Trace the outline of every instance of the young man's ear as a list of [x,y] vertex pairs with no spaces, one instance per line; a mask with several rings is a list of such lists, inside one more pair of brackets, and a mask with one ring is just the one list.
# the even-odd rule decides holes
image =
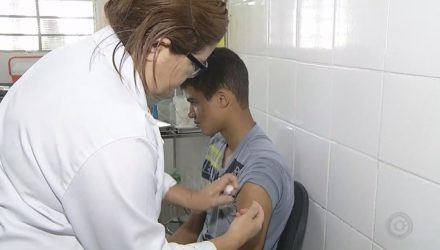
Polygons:
[[231,103],[233,97],[231,92],[227,90],[223,89],[221,89],[217,91],[216,96],[217,102],[219,106],[219,107],[224,108],[228,107]]

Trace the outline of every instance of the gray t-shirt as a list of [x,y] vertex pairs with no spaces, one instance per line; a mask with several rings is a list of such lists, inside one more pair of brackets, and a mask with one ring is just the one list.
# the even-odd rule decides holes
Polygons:
[[[272,207],[272,215],[265,241],[264,250],[269,250],[276,249],[279,238],[283,230],[291,211],[294,200],[294,196],[292,172],[286,165],[284,160],[276,150],[272,142],[265,134],[259,126],[255,125],[248,133],[236,149],[228,163],[222,166],[224,153],[226,146],[226,142],[221,134],[217,134],[211,138],[203,165],[202,172],[203,179],[212,182],[221,176],[226,173],[234,173],[238,178],[240,185],[243,185],[248,182],[256,184],[265,189],[271,199]],[[227,230],[235,215],[235,210],[234,205],[228,205],[215,208],[208,211],[203,228],[199,237],[198,241],[207,240],[223,235]]]

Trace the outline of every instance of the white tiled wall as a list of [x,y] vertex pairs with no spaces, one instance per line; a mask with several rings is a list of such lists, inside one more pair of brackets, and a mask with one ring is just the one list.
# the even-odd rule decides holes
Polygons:
[[310,195],[309,219],[303,250],[436,250],[440,249],[440,127],[440,0],[229,0],[230,24],[228,46],[240,54],[249,68],[251,85],[251,109],[258,123],[265,129],[280,149],[295,166],[295,178],[304,184]]
[[327,214],[326,233],[326,238],[325,249],[328,250],[356,249],[357,250],[371,250],[371,242],[364,236],[353,230],[346,224],[342,221],[330,213]]
[[[295,117],[295,98],[296,84],[297,74],[296,76],[297,68],[297,63],[293,61],[289,60],[281,59],[269,59],[269,74],[270,78],[269,81],[270,82],[267,93],[268,93],[268,111],[275,116],[291,123],[294,123]],[[284,89],[285,91],[281,92],[277,90]]]
[[380,143],[380,158],[401,168],[438,183],[440,183],[440,78],[421,77],[396,74],[386,74],[384,81],[384,92],[381,136]]
[[337,142],[354,148],[371,156],[376,157],[378,153],[378,149],[380,122],[382,82],[383,74],[379,72],[365,70],[336,68],[334,71],[334,83],[332,103],[332,119],[331,138]]
[[307,223],[306,231],[304,239],[303,248],[302,250],[323,250],[325,242],[326,218],[326,214],[325,210],[319,205],[313,201],[310,201],[309,206],[309,217]]
[[294,160],[294,144],[290,142],[294,140],[295,131],[292,125],[288,123],[278,119],[274,117],[271,117],[268,122],[268,135],[272,140],[279,151],[281,155],[283,155],[285,160],[286,160],[289,167],[293,170]]
[[388,32],[387,41],[388,39],[387,52],[385,58],[385,69],[392,72],[407,73],[426,76],[440,77],[440,46],[437,45],[440,43],[440,32],[437,31],[440,26],[440,1],[436,0],[420,0],[416,1],[410,0],[390,0],[390,6],[388,18]]
[[249,87],[250,95],[249,99],[251,103],[255,103],[253,107],[262,111],[267,112],[268,88],[267,81],[268,73],[267,69],[268,65],[268,59],[256,56],[249,56],[243,55],[242,58],[247,66],[249,74],[250,88]]
[[334,64],[352,67],[367,68],[381,70],[384,68],[384,56],[386,45],[386,35],[388,7],[388,0],[339,0],[335,2],[335,22],[334,45]]
[[432,250],[438,250],[440,247],[440,217],[438,213],[440,206],[440,186],[426,180],[421,180],[406,172],[400,171],[395,168],[385,164],[381,164],[379,169],[377,198],[376,205],[375,233],[374,237],[378,243],[386,249],[399,250],[411,250],[415,249]]
[[327,191],[328,183],[329,161],[329,155],[330,145],[328,139],[321,138],[301,129],[296,130],[294,145],[295,151],[295,179],[301,182],[306,188],[310,198],[323,207],[327,207]]
[[328,191],[328,210],[349,224],[363,234],[371,238],[373,234],[374,210],[377,176],[377,161],[337,144],[332,144],[330,152],[330,167]]

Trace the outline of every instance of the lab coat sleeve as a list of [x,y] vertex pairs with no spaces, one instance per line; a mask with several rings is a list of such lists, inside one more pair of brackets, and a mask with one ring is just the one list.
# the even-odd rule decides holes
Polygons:
[[166,194],[172,186],[176,185],[177,183],[169,174],[165,173],[164,176],[164,182],[163,180],[164,186],[164,190],[162,198],[163,200]]
[[156,169],[157,153],[151,143],[146,139],[142,137],[119,140],[107,145],[96,152],[82,165],[68,187],[62,199],[63,208],[77,238],[85,250],[135,250],[139,249],[146,250],[185,250],[189,249],[210,250],[216,250],[215,246],[210,242],[204,242],[187,245],[170,244],[166,241],[164,228],[157,220],[162,194],[156,192],[163,192],[162,186],[158,184],[155,173]]

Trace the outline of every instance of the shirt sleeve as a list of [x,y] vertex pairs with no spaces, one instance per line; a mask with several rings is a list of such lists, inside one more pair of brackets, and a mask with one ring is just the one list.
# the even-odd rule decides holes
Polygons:
[[[160,205],[162,194],[160,188],[155,174],[158,157],[156,150],[146,138],[131,138],[117,141],[107,145],[96,152],[85,162],[71,182],[62,199],[64,210],[67,217],[78,240],[86,250],[161,250],[186,250],[190,249],[205,250],[216,250],[214,244],[210,242],[204,242],[187,245],[170,244],[166,241],[164,227],[157,220],[160,210]],[[162,187],[169,187],[165,182]]]
[[257,158],[251,163],[244,172],[240,175],[239,180],[240,184],[242,185],[247,182],[255,184],[260,186],[268,193],[270,200],[271,198],[272,209],[274,209],[278,203],[281,197],[282,191],[282,184],[284,180],[283,175],[282,167],[277,162],[272,160],[266,159]]
[[165,173],[164,176],[163,180],[164,186],[164,191],[162,196],[162,200],[164,198],[166,194],[172,186],[176,185],[177,183],[174,178],[173,178],[167,173]]

